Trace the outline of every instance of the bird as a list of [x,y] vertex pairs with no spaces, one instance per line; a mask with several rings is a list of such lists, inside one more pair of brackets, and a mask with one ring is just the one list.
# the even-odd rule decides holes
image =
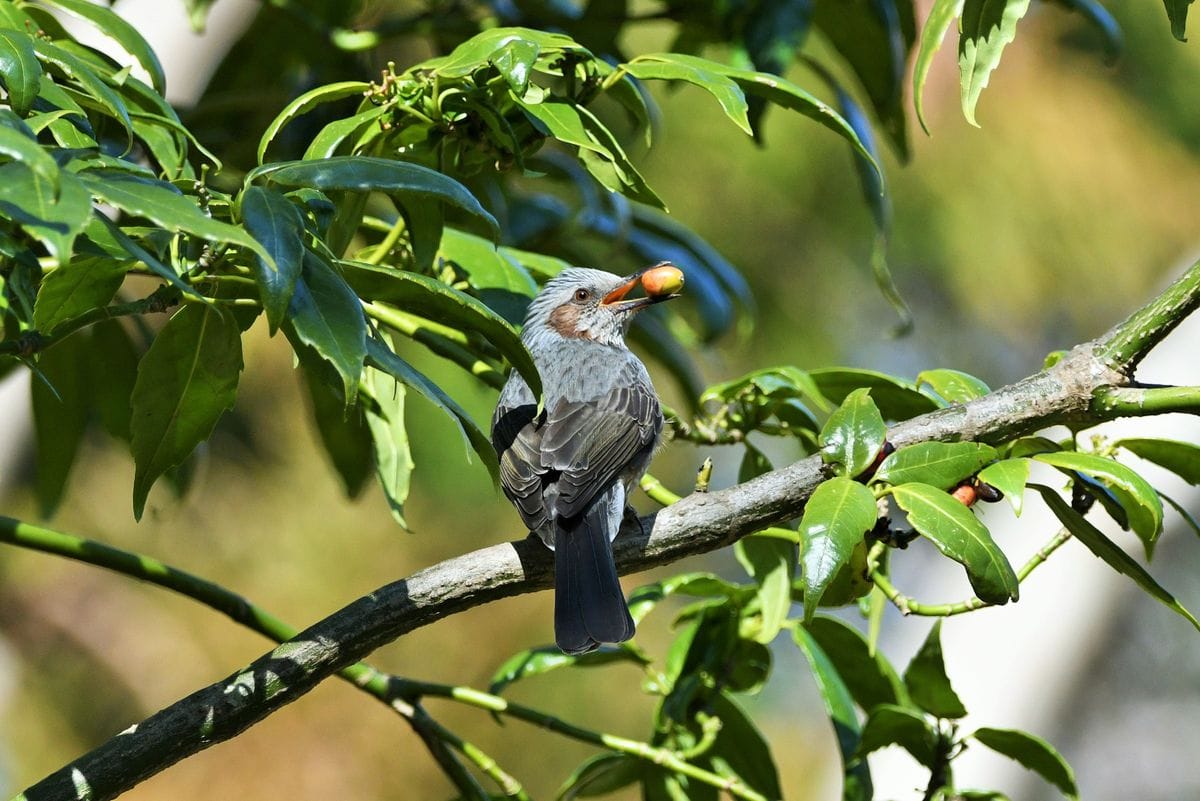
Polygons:
[[[531,533],[554,551],[555,569],[554,625],[556,645],[566,654],[588,653],[603,643],[621,643],[634,636],[635,626],[619,583],[611,543],[619,531],[633,489],[647,469],[660,441],[663,425],[662,409],[645,365],[626,347],[625,336],[636,312],[677,296],[684,279],[680,270],[665,262],[624,277],[600,270],[570,267],[549,280],[529,305],[521,335],[542,379],[542,408],[524,378],[514,370],[502,388],[492,420],[492,441],[499,459],[502,489]],[[649,292],[645,297],[626,297],[641,283]]]

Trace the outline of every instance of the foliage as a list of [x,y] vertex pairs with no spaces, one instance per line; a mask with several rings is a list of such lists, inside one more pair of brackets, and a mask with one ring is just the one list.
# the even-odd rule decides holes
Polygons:
[[[676,426],[676,441],[747,445],[741,482],[772,469],[748,436],[789,438],[820,457],[828,471],[796,526],[755,533],[736,546],[745,581],[688,573],[641,588],[629,601],[639,621],[672,595],[695,599],[676,614],[674,643],[656,656],[633,644],[576,658],[535,648],[504,662],[481,706],[504,712],[499,692],[547,671],[633,662],[658,703],[644,743],[600,738],[607,751],[583,763],[562,787],[562,797],[591,796],[639,783],[646,799],[781,797],[774,756],[738,697],[757,693],[771,675],[773,642],[785,630],[813,668],[843,758],[847,800],[873,797],[867,753],[897,743],[930,771],[928,798],[989,797],[957,789],[952,762],[971,740],[1028,766],[1070,798],[1077,794],[1072,771],[1050,745],[1031,734],[987,727],[962,735],[956,722],[966,713],[942,664],[939,623],[902,675],[874,649],[877,628],[868,637],[818,608],[856,604],[875,619],[888,601],[906,612],[943,616],[1015,600],[1038,558],[1016,571],[973,506],[1006,497],[1020,514],[1032,462],[1059,469],[1066,489],[1032,485],[1073,538],[1199,629],[1196,619],[1142,567],[1083,516],[1096,506],[1140,539],[1148,559],[1163,528],[1160,493],[1118,457],[1125,450],[1197,482],[1195,444],[1156,439],[1014,438],[892,447],[887,425],[984,397],[987,384],[959,370],[929,369],[909,379],[850,368],[764,368],[704,390],[687,350],[727,334],[752,302],[746,282],[701,236],[674,221],[635,163],[637,136],[651,140],[656,109],[645,85],[660,81],[706,91],[733,125],[758,139],[770,108],[799,113],[846,141],[882,238],[889,218],[876,137],[908,157],[903,76],[914,59],[913,103],[923,128],[921,97],[933,53],[958,16],[962,109],[969,122],[1030,2],[937,1],[921,27],[905,0],[660,4],[679,32],[671,52],[626,54],[623,33],[640,22],[625,3],[453,3],[355,29],[354,4],[329,3],[253,40],[262,51],[303,29],[281,63],[314,38],[337,51],[328,64],[357,74],[325,76],[272,109],[255,144],[227,147],[227,166],[200,143],[228,119],[187,124],[163,98],[162,68],[141,35],[108,8],[78,0],[0,1],[0,260],[3,370],[30,369],[38,453],[37,496],[48,516],[63,497],[81,437],[92,422],[129,445],[135,471],[133,513],[139,518],[160,477],[184,486],[187,462],[237,397],[244,334],[260,316],[289,341],[312,399],[312,419],[349,496],[358,495],[373,471],[400,526],[414,468],[404,412],[410,390],[444,413],[462,433],[465,445],[494,475],[496,459],[486,435],[457,400],[398,354],[415,343],[495,389],[510,367],[541,386],[515,327],[540,283],[570,263],[589,263],[605,247],[615,269],[668,257],[685,271],[696,316],[647,317],[634,335],[694,405]],[[958,604],[922,605],[891,586],[888,561],[919,536],[963,567],[976,596]],[[366,56],[386,38],[423,31],[438,55],[364,81]],[[48,8],[80,16],[131,56],[122,64],[73,38]],[[834,91],[836,108],[781,75],[801,62]],[[1067,2],[1110,36],[1110,17],[1091,0]],[[1167,1],[1171,31],[1182,40],[1188,3]],[[875,270],[882,292],[903,310],[881,255]],[[188,2],[191,19],[202,24],[210,2]],[[822,40],[828,64],[808,55],[809,38]],[[465,796],[478,795],[461,775],[448,771]],[[174,310],[161,326],[142,320]]]

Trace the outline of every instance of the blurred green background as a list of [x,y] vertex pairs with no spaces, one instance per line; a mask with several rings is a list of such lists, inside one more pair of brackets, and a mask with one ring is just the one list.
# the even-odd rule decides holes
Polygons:
[[[1172,41],[1160,4],[1119,3],[1112,9],[1126,33],[1126,52],[1116,68],[1104,66],[1098,37],[1076,16],[1044,3],[1034,6],[983,96],[976,130],[960,117],[953,43],[938,55],[925,93],[932,138],[913,126],[911,164],[886,163],[896,216],[889,263],[917,318],[912,336],[889,339],[894,317],[870,279],[871,225],[844,142],[799,116],[772,110],[761,150],[726,122],[712,99],[695,90],[660,95],[663,129],[643,161],[647,177],[678,219],[698,231],[746,274],[759,305],[753,329],[697,356],[709,381],[774,364],[861,366],[909,376],[934,365],[965,370],[996,386],[1036,370],[1046,352],[1097,335],[1146,299],[1200,250],[1200,45]],[[305,625],[383,584],[459,553],[524,535],[517,517],[477,463],[469,464],[451,424],[417,400],[408,406],[417,473],[407,512],[413,535],[396,528],[377,489],[347,503],[311,429],[288,345],[259,326],[249,337],[238,403],[198,459],[193,489],[182,501],[157,487],[143,523],[133,524],[129,504],[133,470],[129,457],[98,438],[88,442],[54,526],[155,556],[241,592],[295,625]],[[264,640],[183,598],[62,559],[6,548],[0,554],[0,727],[0,793],[16,791],[174,699],[234,671],[267,648]],[[452,791],[416,737],[391,712],[338,680],[330,682],[236,739],[188,759],[130,792],[128,799],[241,798],[448,799]],[[404,675],[483,687],[497,665],[516,650],[551,640],[551,594],[539,593],[488,605],[417,631],[373,655],[375,665]],[[788,799],[837,798],[835,746],[806,671],[792,649],[780,649],[773,686],[753,709],[772,742]],[[515,686],[512,696],[591,727],[637,738],[649,737],[651,701],[627,690],[641,678],[633,666],[554,674]],[[548,797],[590,749],[515,721],[500,727],[482,712],[430,702],[430,712],[499,759],[538,798]],[[444,383],[483,423],[495,397],[417,351],[412,360]],[[652,471],[675,490],[685,491],[706,450],[675,444],[661,453]],[[27,480],[5,497],[5,513],[34,520],[31,453],[20,474]],[[643,625],[638,641],[659,655],[670,638],[668,609]],[[671,32],[666,25],[640,28],[630,50],[665,48]],[[733,571],[731,555],[717,554],[658,573],[701,567]],[[731,483],[738,453],[722,452],[715,486]],[[821,95],[819,80],[799,68],[788,77]],[[1200,601],[1195,579],[1176,588],[1184,601]],[[1085,796],[1108,797],[1082,773]],[[1135,608],[1159,619],[1166,613],[1147,602]],[[259,130],[231,131],[231,139],[257,139]],[[679,402],[668,380],[659,377],[664,396]],[[628,576],[627,590],[656,576]]]

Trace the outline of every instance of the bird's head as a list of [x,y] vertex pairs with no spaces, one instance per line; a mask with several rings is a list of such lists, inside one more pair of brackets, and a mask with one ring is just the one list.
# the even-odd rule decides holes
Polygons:
[[668,274],[668,286],[673,290],[682,286],[682,274],[670,264],[662,263],[628,276],[622,277],[594,269],[572,268],[564,270],[546,284],[530,305],[525,322],[524,336],[528,340],[541,337],[558,337],[591,341],[616,347],[623,344],[625,334],[636,312],[660,302],[678,297],[677,292],[659,292],[662,281],[654,282],[655,292],[635,298],[626,297],[637,287],[643,284],[643,276]]

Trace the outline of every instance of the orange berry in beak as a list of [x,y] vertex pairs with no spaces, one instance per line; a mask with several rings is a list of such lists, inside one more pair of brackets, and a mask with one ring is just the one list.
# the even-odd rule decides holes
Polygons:
[[684,276],[681,270],[671,264],[664,264],[651,268],[641,275],[641,282],[648,296],[655,297],[672,294],[681,290],[684,284]]

